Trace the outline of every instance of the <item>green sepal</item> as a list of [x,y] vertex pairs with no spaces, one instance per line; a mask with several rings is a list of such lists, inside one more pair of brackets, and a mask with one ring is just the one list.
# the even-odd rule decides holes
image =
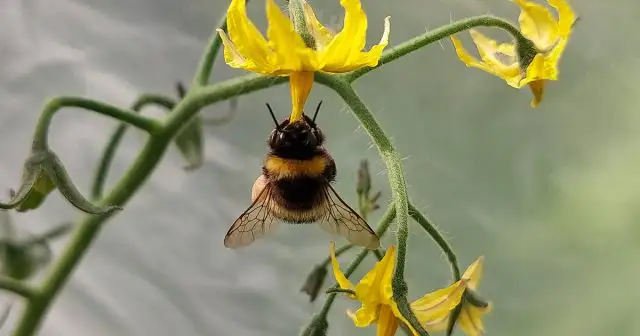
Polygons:
[[486,308],[489,306],[489,302],[484,299],[476,292],[468,288],[467,288],[464,294],[464,297],[468,303],[476,307],[481,308]]
[[326,276],[328,272],[326,266],[323,264],[315,266],[311,272],[308,276],[302,288],[301,287],[301,292],[308,294],[311,303],[315,301],[324,283]]
[[2,274],[17,280],[24,280],[28,279],[45,266],[52,260],[52,254],[49,246],[47,242],[31,245],[25,245],[18,242],[5,242],[2,247],[2,253],[1,257],[2,263]]
[[461,313],[463,304],[464,304],[464,295],[463,298],[461,302],[453,309],[449,316],[448,323],[446,331],[446,336],[451,336],[452,334],[458,319]]
[[5,203],[0,203],[0,209],[11,209],[15,208],[17,211],[22,212],[38,208],[44,201],[47,196],[57,187],[65,198],[78,209],[90,214],[95,214],[102,215],[109,214],[122,208],[115,206],[104,206],[96,205],[87,200],[78,190],[72,182],[66,170],[55,153],[49,150],[35,151],[25,162],[23,169],[22,182],[20,187],[17,192],[12,192],[11,199]]
[[516,40],[516,50],[521,73],[525,75],[528,67],[534,59],[536,55],[540,52],[535,45],[533,41],[525,38],[521,38]]
[[296,32],[302,39],[307,47],[311,49],[316,49],[316,41],[308,24],[306,20],[306,16],[304,10],[304,6],[301,0],[289,0],[288,6],[290,17],[291,22],[293,23],[293,27]]
[[303,334],[305,336],[324,336],[328,335],[328,329],[329,325],[325,314],[316,314],[312,321],[310,326],[307,328]]
[[204,150],[203,127],[202,119],[199,115],[195,115],[184,127],[178,134],[174,140],[176,145],[187,164],[183,168],[188,171],[191,171],[201,167],[204,162]]
[[98,215],[107,215],[122,209],[122,207],[110,205],[98,205],[93,203],[83,196],[82,194],[73,183],[62,163],[57,156],[53,152],[49,152],[50,154],[49,158],[44,165],[44,169],[64,197],[74,206],[78,209],[89,214]]
[[359,195],[364,195],[368,196],[371,189],[371,178],[368,166],[368,160],[361,160],[357,175],[357,181],[356,190]]
[[[204,162],[204,147],[203,124],[202,118],[198,115],[195,115],[182,129],[176,136],[174,141],[181,155],[187,164],[183,168],[188,171],[196,170],[201,167]],[[181,100],[185,97],[189,90],[179,80],[175,85],[178,98]]]
[[44,167],[51,159],[51,151],[38,151],[32,153],[30,157],[24,163],[21,184],[17,192],[12,192],[10,201],[4,203],[0,202],[0,209],[11,209],[16,208],[17,211],[22,212],[37,208],[41,205],[48,194],[55,189],[55,185],[45,171]]

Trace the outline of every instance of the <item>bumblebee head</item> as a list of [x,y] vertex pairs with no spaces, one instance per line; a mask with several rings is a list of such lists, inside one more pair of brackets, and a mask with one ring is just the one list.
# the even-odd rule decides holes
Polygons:
[[276,124],[276,128],[272,131],[268,141],[269,147],[275,152],[285,156],[295,156],[314,153],[317,148],[323,144],[325,138],[321,131],[317,126],[315,122],[315,118],[322,102],[319,103],[313,119],[304,114],[302,119],[292,122],[287,118],[278,124],[274,115],[268,104],[267,105]]

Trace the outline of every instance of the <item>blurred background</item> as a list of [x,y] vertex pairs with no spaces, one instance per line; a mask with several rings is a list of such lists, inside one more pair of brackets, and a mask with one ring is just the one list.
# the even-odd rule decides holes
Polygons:
[[[362,78],[355,86],[403,155],[410,195],[447,236],[464,268],[480,255],[486,255],[486,269],[480,291],[496,307],[485,319],[488,335],[639,335],[640,325],[635,309],[640,297],[636,284],[640,254],[640,157],[636,154],[640,145],[640,98],[635,81],[640,75],[640,50],[633,40],[640,3],[622,0],[607,6],[597,1],[573,1],[572,5],[581,18],[562,60],[560,81],[550,83],[540,108],[529,109],[530,91],[512,89],[501,80],[478,70],[464,68],[448,39],[414,53]],[[41,330],[41,335],[296,335],[322,305],[322,297],[312,304],[300,289],[310,269],[327,255],[330,237],[316,226],[287,227],[249,247],[236,251],[223,248],[222,239],[234,219],[248,206],[251,185],[259,172],[272,122],[263,103],[269,102],[283,119],[291,109],[287,85],[240,97],[237,117],[228,125],[206,128],[206,164],[197,172],[187,173],[175,148],[170,150],[149,181],[118,216],[108,224],[55,303]],[[81,95],[128,107],[141,92],[173,94],[174,80],[190,81],[203,48],[228,2],[221,0],[150,0],[122,1],[74,0],[0,0],[0,189],[16,188],[35,124],[46,98],[61,95]],[[385,15],[392,16],[391,45],[462,17],[490,13],[517,21],[518,8],[507,0],[408,0],[397,2],[362,0],[369,17],[369,40],[378,41]],[[324,87],[314,86],[308,107],[325,100],[318,120],[328,139],[327,146],[338,162],[337,189],[350,204],[356,205],[355,180],[359,160],[369,158],[376,189],[382,190],[385,205],[390,198],[386,175],[376,150],[338,96]],[[70,109],[57,115],[49,141],[85,194],[102,150],[116,123],[100,116]],[[407,275],[412,299],[447,284],[450,276],[445,258],[422,229],[412,224]],[[39,233],[80,215],[55,192],[39,210],[12,216],[19,229]],[[356,329],[343,311],[357,304],[340,298],[330,316],[330,335],[374,335],[374,328]],[[119,150],[108,183],[113,183],[133,161],[144,139],[144,134],[132,130]],[[343,12],[338,1],[313,1],[319,18],[339,29]],[[227,66],[220,57],[214,68],[213,82],[244,74]],[[251,18],[264,25],[264,1],[256,0],[249,5]],[[204,109],[202,114],[214,116],[227,113],[227,102]],[[352,279],[358,280],[375,261],[369,258]],[[493,37],[507,37],[501,31],[487,30]],[[64,240],[53,244],[54,254],[61,250]],[[15,308],[7,324],[12,325],[19,312]],[[391,234],[383,239],[384,246],[395,241]],[[382,211],[375,213],[370,222],[374,226]],[[161,111],[150,109],[144,113],[161,116]],[[474,51],[467,33],[462,40]]]

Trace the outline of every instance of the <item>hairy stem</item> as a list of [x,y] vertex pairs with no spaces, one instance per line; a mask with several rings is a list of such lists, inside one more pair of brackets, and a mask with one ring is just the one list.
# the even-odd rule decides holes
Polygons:
[[386,135],[373,115],[348,82],[338,78],[331,77],[321,82],[336,91],[348,105],[372,140],[376,145],[381,157],[387,168],[390,185],[397,218],[397,229],[396,233],[398,253],[392,281],[394,300],[397,304],[400,311],[411,324],[413,328],[422,335],[428,335],[427,331],[422,327],[410,308],[407,296],[408,289],[404,276],[404,270],[406,261],[408,232],[408,196],[400,157],[389,139]]
[[438,230],[430,222],[425,215],[420,212],[410,201],[409,204],[409,213],[412,218],[424,228],[443,251],[446,255],[450,265],[454,282],[458,281],[461,277],[459,268],[457,263],[457,259],[455,254],[452,249],[444,238]]
[[[91,196],[94,201],[102,197],[104,186],[113,160],[117,149],[128,127],[128,123],[124,123],[119,124],[111,136],[104,150],[93,180],[93,184],[91,190]],[[162,95],[150,94],[143,94],[135,101],[131,108],[134,112],[138,113],[145,107],[149,105],[158,105],[170,110],[174,108],[175,102],[173,99]]]
[[351,82],[375,69],[380,67],[414,51],[415,51],[444,38],[475,27],[494,27],[501,28],[508,32],[518,41],[523,41],[527,40],[522,34],[518,28],[508,21],[501,18],[490,15],[482,15],[459,20],[432,30],[393,47],[385,51],[379,60],[377,67],[362,68],[344,75],[347,81]]
[[43,111],[37,123],[33,141],[32,149],[36,151],[48,148],[48,132],[54,115],[63,107],[76,107],[95,112],[129,124],[146,131],[152,135],[158,132],[162,127],[161,123],[153,119],[138,115],[137,113],[98,101],[81,97],[64,96],[50,99],[46,104]]
[[[132,112],[126,112],[127,117],[134,116],[139,119],[130,118],[130,120],[149,120],[153,122],[152,135],[132,165],[109,194],[97,203],[123,206],[147,180],[165,153],[174,136],[180,131],[181,127],[197,114],[200,109],[210,104],[235,96],[275,85],[285,81],[277,78],[262,76],[245,76],[240,78],[224,82],[217,85],[193,90],[175,107],[170,117],[164,124],[156,125],[156,121],[144,118]],[[106,220],[110,218],[112,214],[102,215],[86,216],[78,223],[69,243],[65,247],[60,257],[45,278],[41,289],[29,300],[14,332],[13,336],[30,336],[36,333],[48,309],[96,237]],[[51,119],[51,107],[45,109],[40,119]],[[69,101],[63,100],[66,104],[53,103],[56,107],[53,112],[63,106],[68,106]],[[102,109],[104,104],[98,102],[98,109]],[[88,106],[97,107],[91,104],[83,104],[82,107]],[[39,121],[39,125],[50,123]],[[117,108],[118,113],[124,111]]]

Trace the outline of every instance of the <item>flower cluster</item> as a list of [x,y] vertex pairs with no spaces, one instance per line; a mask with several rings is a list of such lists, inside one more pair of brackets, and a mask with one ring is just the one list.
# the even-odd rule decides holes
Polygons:
[[[227,15],[227,31],[217,30],[223,42],[225,60],[230,66],[261,74],[289,77],[292,101],[291,122],[302,119],[305,103],[310,93],[316,72],[343,73],[378,65],[384,49],[388,44],[390,29],[390,17],[385,18],[383,38],[366,52],[367,17],[359,0],[339,0],[345,12],[342,30],[336,34],[319,22],[311,6],[304,0],[289,0],[289,16],[285,15],[273,0],[266,0],[266,13],[268,24],[266,39],[247,16],[245,0],[231,0]],[[470,33],[480,58],[473,57],[455,36],[450,36],[458,56],[466,66],[478,68],[505,80],[511,86],[517,88],[529,86],[534,96],[530,106],[537,107],[542,100],[546,81],[557,81],[559,61],[569,39],[577,16],[565,0],[546,0],[558,12],[556,17],[543,5],[524,0],[511,0],[520,7],[519,29],[504,21],[504,26],[512,27],[513,43],[500,43],[471,28]],[[482,316],[492,309],[491,303],[481,299],[477,292],[482,272],[484,258],[480,257],[468,267],[460,279],[447,287],[429,293],[411,303],[410,308],[422,326],[430,332],[449,331],[457,324],[467,336],[484,335]],[[403,315],[394,300],[392,280],[396,259],[394,246],[388,247],[384,256],[355,286],[340,270],[332,242],[330,252],[334,276],[341,290],[349,297],[360,302],[361,306],[356,312],[346,312],[358,328],[376,323],[378,335],[394,335],[400,325],[405,325],[413,335],[419,335]],[[311,293],[318,293],[316,281],[314,286],[304,289]]]
[[[267,41],[247,16],[245,0],[232,0],[227,15],[228,35],[222,30],[218,30],[224,44],[224,54],[227,64],[235,68],[241,68],[252,72],[269,75],[289,76],[293,106],[290,120],[295,121],[302,117],[304,105],[311,90],[315,72],[342,73],[368,66],[376,66],[383,50],[388,44],[390,25],[389,17],[385,18],[384,32],[380,42],[368,51],[363,51],[366,41],[367,19],[359,0],[340,0],[345,12],[343,28],[337,35],[319,22],[310,5],[304,0],[290,2],[290,8],[297,3],[300,7],[299,11],[300,15],[294,14],[295,8],[291,9],[292,19],[285,16],[273,0],[267,0],[266,12],[268,21]],[[298,24],[296,20],[304,22]]]
[[549,5],[558,11],[557,20],[546,7],[526,0],[513,0],[521,9],[519,20],[520,28],[523,35],[532,42],[536,49],[531,57],[526,57],[518,52],[518,46],[512,43],[504,43],[500,44],[475,30],[471,29],[470,34],[478,50],[481,60],[476,59],[466,51],[459,40],[453,36],[451,38],[459,58],[469,67],[475,67],[490,73],[503,79],[512,87],[519,88],[529,85],[534,97],[530,105],[536,108],[542,99],[546,80],[557,80],[558,74],[558,64],[572,31],[573,26],[576,21],[576,15],[565,0],[548,0]]

